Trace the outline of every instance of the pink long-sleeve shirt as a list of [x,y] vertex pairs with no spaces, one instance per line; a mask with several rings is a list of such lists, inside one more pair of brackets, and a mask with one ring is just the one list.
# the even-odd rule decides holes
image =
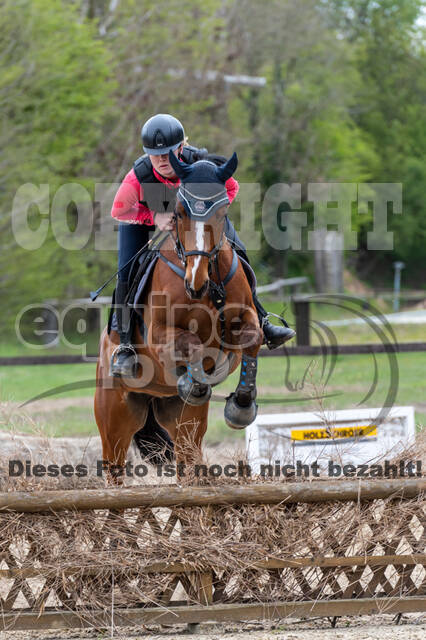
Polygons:
[[[112,217],[125,222],[150,225],[154,224],[154,212],[144,205],[139,202],[143,200],[143,187],[139,182],[133,168],[126,175],[115,196],[111,212]],[[232,177],[226,181],[225,185],[230,203],[233,201],[239,189],[238,182]],[[164,178],[153,168],[154,174],[159,181],[165,184],[171,189],[177,189],[180,185],[180,180],[178,177],[174,178]]]

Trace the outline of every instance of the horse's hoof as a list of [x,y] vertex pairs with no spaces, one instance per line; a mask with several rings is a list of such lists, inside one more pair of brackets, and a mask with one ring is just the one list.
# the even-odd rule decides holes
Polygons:
[[227,399],[224,412],[225,421],[230,428],[237,429],[244,429],[255,420],[257,414],[258,406],[253,399],[248,406],[240,406],[236,400],[235,393],[232,393]]
[[200,406],[209,401],[212,394],[212,389],[210,385],[194,382],[190,380],[187,374],[182,374],[177,381],[177,389],[179,397],[186,403],[195,406]]

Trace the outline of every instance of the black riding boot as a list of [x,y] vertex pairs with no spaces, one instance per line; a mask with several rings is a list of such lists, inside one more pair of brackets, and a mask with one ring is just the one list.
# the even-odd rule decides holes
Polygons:
[[118,279],[115,292],[115,311],[120,339],[120,343],[114,351],[111,358],[110,369],[110,375],[116,377],[137,378],[137,354],[132,342],[133,327],[132,316],[132,310],[125,305],[125,299],[128,292],[128,284]]
[[270,349],[274,349],[278,347],[293,338],[296,334],[294,330],[290,328],[284,319],[279,316],[277,316],[284,325],[280,327],[272,324],[268,319],[269,315],[274,315],[276,314],[271,314],[266,311],[258,299],[255,290],[252,295],[253,301],[257,311],[260,324],[264,334],[264,342],[268,347]]

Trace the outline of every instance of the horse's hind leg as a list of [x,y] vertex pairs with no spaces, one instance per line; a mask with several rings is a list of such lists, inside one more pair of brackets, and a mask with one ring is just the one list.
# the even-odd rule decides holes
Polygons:
[[187,465],[191,465],[195,462],[201,460],[202,452],[201,450],[202,440],[207,429],[207,423],[209,403],[208,402],[200,406],[195,407],[184,402],[178,396],[168,398],[156,398],[154,401],[154,413],[157,420],[170,434],[174,442],[174,447],[178,473],[179,475],[179,464]]
[[[173,461],[174,455],[174,444],[167,430],[159,424],[154,413],[153,404],[157,399],[153,399],[149,402],[148,411],[144,427],[134,434],[134,440],[140,452],[142,458],[147,460],[152,464],[162,464]],[[132,395],[136,396],[136,394],[128,394]]]
[[147,411],[144,407],[136,414],[127,403],[127,394],[117,389],[103,389],[98,387],[95,396],[95,417],[101,437],[103,458],[102,466],[109,483],[122,484],[124,477],[124,469],[128,450],[134,435],[144,425]]

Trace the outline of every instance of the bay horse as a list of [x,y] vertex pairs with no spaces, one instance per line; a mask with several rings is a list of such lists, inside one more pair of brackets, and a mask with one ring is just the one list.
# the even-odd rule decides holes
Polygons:
[[118,334],[105,328],[101,336],[96,375],[97,380],[94,407],[96,420],[101,437],[105,469],[123,469],[129,447],[133,437],[143,457],[153,439],[166,441],[169,453],[173,447],[177,465],[194,463],[195,454],[201,454],[201,443],[207,428],[208,411],[212,388],[240,366],[240,380],[235,390],[226,400],[224,413],[227,424],[233,428],[244,428],[253,421],[257,414],[256,394],[257,355],[263,339],[249,284],[242,265],[223,232],[228,204],[225,182],[235,171],[238,161],[235,153],[220,167],[205,159],[187,166],[170,151],[170,161],[181,182],[177,195],[175,210],[175,232],[170,234],[162,245],[140,305],[146,330],[143,337],[139,327],[135,327],[134,343],[138,360],[138,372],[135,378],[112,378],[108,373],[111,356],[119,341]]

